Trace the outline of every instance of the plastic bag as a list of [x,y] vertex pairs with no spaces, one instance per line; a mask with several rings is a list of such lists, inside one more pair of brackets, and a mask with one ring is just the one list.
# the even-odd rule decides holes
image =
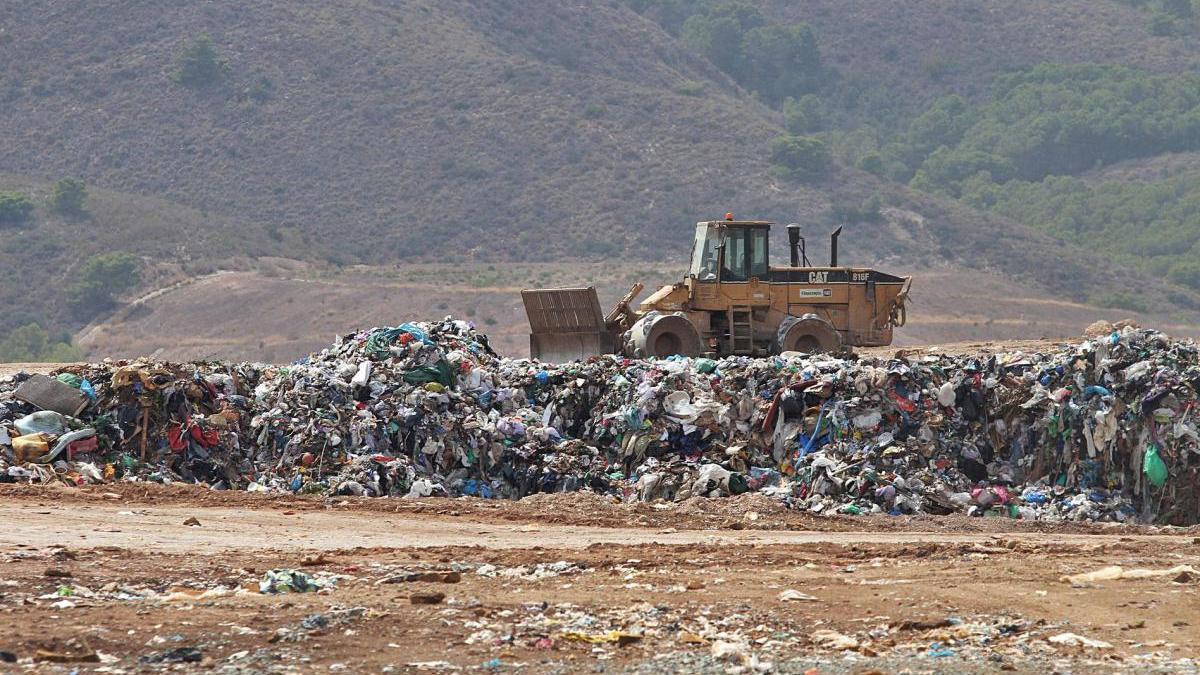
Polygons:
[[1143,463],[1143,471],[1155,488],[1161,488],[1165,483],[1168,476],[1168,471],[1167,467],[1159,455],[1157,447],[1152,444],[1148,448],[1144,456]]
[[420,366],[407,372],[402,376],[405,382],[412,385],[423,384],[430,382],[437,382],[446,387],[451,387],[454,382],[454,375],[445,361],[439,361],[433,366]]
[[17,430],[23,435],[42,433],[54,435],[62,434],[68,429],[71,418],[56,412],[48,410],[33,412],[13,422]]
[[82,378],[72,373],[60,373],[55,377],[58,381],[68,385],[76,389],[81,389]]

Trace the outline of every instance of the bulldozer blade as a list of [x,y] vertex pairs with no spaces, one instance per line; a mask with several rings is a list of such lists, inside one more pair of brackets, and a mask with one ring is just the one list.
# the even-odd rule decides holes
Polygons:
[[559,363],[614,352],[614,338],[607,328],[594,287],[582,288],[538,289],[523,290],[521,294],[531,330],[530,339],[530,356],[535,359]]

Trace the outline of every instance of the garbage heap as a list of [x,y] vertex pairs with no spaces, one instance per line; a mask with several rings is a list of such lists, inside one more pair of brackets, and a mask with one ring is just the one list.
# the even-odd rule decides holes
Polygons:
[[1200,368],[1196,344],[1132,326],[1045,353],[920,354],[889,359],[849,358],[792,353],[766,358],[632,360],[612,355],[561,365],[499,357],[471,324],[449,319],[357,332],[293,365],[123,362],[64,368],[56,377],[19,375],[0,380],[0,481],[84,484],[118,480],[198,483],[218,489],[380,496],[468,495],[516,499],[536,493],[588,490],[623,500],[670,500],[760,492],[796,509],[819,513],[952,513],[1048,519],[1200,523],[1200,442],[1195,415]]

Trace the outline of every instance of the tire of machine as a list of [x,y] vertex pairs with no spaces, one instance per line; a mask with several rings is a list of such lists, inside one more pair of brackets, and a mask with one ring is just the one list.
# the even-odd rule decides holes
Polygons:
[[810,353],[836,353],[843,349],[842,337],[829,322],[813,313],[798,317],[791,316],[782,321],[777,331],[776,352],[792,351]]
[[701,339],[695,326],[682,314],[666,314],[651,312],[637,321],[627,334],[626,351],[628,355],[640,358],[651,357],[664,358],[676,354],[692,357],[698,356],[701,352]]

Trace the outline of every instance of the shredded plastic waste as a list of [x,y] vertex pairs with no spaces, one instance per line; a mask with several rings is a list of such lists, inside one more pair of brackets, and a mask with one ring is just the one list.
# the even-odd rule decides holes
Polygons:
[[220,489],[382,497],[464,496],[516,499],[539,493],[590,491],[618,500],[679,501],[757,492],[805,512],[844,515],[946,513],[1049,520],[1194,523],[1200,520],[1200,428],[1196,424],[1200,362],[1195,343],[1133,326],[1042,353],[1000,351],[963,355],[897,353],[894,358],[850,358],[792,353],[764,358],[635,360],[612,355],[562,365],[499,357],[470,323],[448,319],[358,331],[293,364],[117,362],[64,367],[57,381],[90,389],[89,403],[76,417],[41,411],[13,394],[31,375],[0,377],[0,482],[85,484],[115,481],[186,482]]
[[332,586],[336,583],[334,579],[313,577],[301,571],[289,569],[268,570],[259,583],[259,592],[265,594],[273,594],[295,592],[302,593],[315,592]]

